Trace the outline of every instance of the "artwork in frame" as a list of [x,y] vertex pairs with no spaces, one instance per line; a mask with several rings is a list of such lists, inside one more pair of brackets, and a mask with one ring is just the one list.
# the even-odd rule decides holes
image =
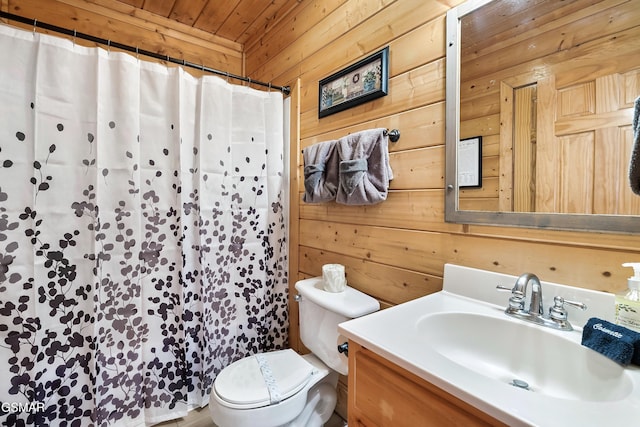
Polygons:
[[457,151],[458,160],[457,164],[458,184],[458,188],[478,188],[482,187],[482,136],[478,136],[470,138],[459,140]]
[[389,46],[323,79],[319,83],[319,103],[318,114],[319,118],[341,111],[371,100],[387,95],[388,91],[388,70]]

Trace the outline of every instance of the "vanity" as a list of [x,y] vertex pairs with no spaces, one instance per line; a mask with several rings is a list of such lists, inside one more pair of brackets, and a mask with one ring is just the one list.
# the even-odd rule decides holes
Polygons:
[[557,297],[586,304],[587,310],[581,311],[567,306],[568,319],[574,330],[558,330],[505,315],[510,296],[496,287],[513,287],[518,277],[471,268],[446,264],[442,291],[360,318],[341,323],[340,333],[349,340],[349,382],[348,421],[350,426],[437,426],[450,425],[473,426],[537,426],[578,425],[583,426],[636,425],[640,411],[640,368],[635,366],[623,367],[596,352],[581,345],[582,326],[592,317],[613,321],[614,297],[610,294],[541,281],[542,298],[546,313]]
[[351,373],[349,379],[348,424],[358,426],[376,426],[380,425],[399,426],[442,426],[449,425],[472,426],[505,426],[507,425],[470,405],[460,399],[372,351],[354,341],[349,341],[349,369]]

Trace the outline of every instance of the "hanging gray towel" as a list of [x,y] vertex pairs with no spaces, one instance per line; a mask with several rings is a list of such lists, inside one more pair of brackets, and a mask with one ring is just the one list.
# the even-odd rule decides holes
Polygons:
[[366,158],[357,158],[359,159],[341,161],[339,164],[339,178],[340,176],[339,184],[347,198],[350,197],[358,186],[363,180],[365,175],[368,171],[368,163]]
[[389,161],[388,142],[385,129],[381,128],[354,133],[340,139],[337,143],[337,148],[339,160],[339,182],[336,202],[349,205],[369,205],[382,202],[387,198],[389,183],[393,176]]
[[334,200],[336,196],[338,185],[338,159],[336,147],[336,141],[328,141],[315,144],[303,149],[304,173],[304,182],[305,192],[303,198],[304,202],[309,203],[320,203]]
[[636,195],[640,195],[640,96],[635,100],[632,126],[634,134],[634,138],[632,151],[630,160],[629,175],[629,180],[631,189]]

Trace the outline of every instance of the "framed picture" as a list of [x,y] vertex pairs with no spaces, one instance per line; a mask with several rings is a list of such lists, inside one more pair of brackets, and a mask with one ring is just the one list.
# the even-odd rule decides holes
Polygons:
[[318,114],[319,118],[341,111],[371,100],[387,95],[388,91],[388,68],[389,46],[356,63],[330,76],[319,81],[319,103]]
[[458,185],[459,189],[463,187],[474,188],[482,187],[482,136],[478,136],[465,139],[459,141],[457,149],[457,154],[458,158],[457,165]]

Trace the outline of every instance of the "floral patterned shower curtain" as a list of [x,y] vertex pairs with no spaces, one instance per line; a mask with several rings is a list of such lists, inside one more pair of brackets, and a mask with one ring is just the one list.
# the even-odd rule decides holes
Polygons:
[[3,425],[81,426],[143,425],[185,415],[189,408],[207,404],[214,378],[223,367],[246,355],[285,347],[288,327],[283,159],[283,96],[230,84],[216,77],[194,78],[181,69],[142,62],[129,55],[78,46],[69,41],[0,25],[0,164],[0,373],[0,419]]

